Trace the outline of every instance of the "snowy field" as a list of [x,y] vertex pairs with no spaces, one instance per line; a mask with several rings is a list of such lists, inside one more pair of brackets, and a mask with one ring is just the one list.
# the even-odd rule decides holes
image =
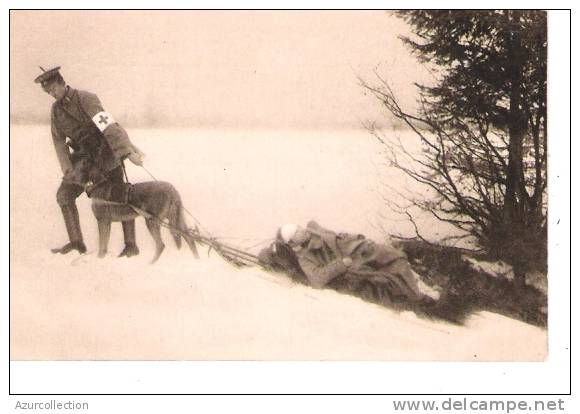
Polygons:
[[[48,249],[66,242],[66,232],[55,197],[61,176],[50,138],[49,125],[11,127],[10,157],[11,359],[19,360],[385,360],[536,361],[547,357],[547,331],[491,313],[474,314],[464,327],[425,321],[409,313],[401,314],[328,290],[313,290],[256,268],[235,269],[213,254],[196,261],[187,250],[177,251],[168,233],[163,234],[168,247],[156,265],[147,264],[153,255],[153,244],[142,219],[137,219],[137,235],[142,255],[127,260],[114,257],[122,248],[121,224],[113,225],[108,258],[96,258],[97,226],[85,195],[77,201],[89,255],[53,256]],[[148,155],[144,165],[157,179],[172,182],[181,193],[185,206],[206,231],[228,243],[256,251],[272,238],[278,225],[289,222],[305,223],[312,219],[333,230],[363,233],[379,241],[385,237],[377,222],[378,214],[387,215],[379,194],[385,182],[400,187],[412,185],[383,166],[379,145],[364,132],[193,130],[129,130],[132,141]],[[409,230],[399,217],[380,224],[390,233]],[[127,170],[131,181],[151,180],[145,171],[131,165]],[[435,223],[429,228],[434,234],[442,230]]]

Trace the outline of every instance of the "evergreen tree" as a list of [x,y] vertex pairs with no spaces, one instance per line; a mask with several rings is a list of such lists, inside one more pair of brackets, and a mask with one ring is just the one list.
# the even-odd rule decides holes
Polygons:
[[475,238],[478,244],[496,258],[503,259],[513,266],[516,284],[524,286],[526,272],[534,268],[545,268],[547,255],[546,155],[547,143],[546,96],[547,36],[546,13],[540,11],[498,10],[494,11],[403,11],[396,14],[411,26],[414,36],[401,38],[419,59],[435,68],[435,85],[418,85],[421,105],[417,114],[409,114],[399,104],[394,93],[386,82],[375,87],[363,82],[383,103],[390,112],[414,130],[422,140],[424,152],[420,159],[407,153],[416,164],[413,168],[400,162],[393,147],[392,162],[416,180],[434,189],[438,200],[413,200],[415,205],[456,226]]

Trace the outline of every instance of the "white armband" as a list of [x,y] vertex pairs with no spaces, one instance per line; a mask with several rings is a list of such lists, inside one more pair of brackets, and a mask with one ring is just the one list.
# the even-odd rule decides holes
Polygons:
[[102,133],[109,125],[115,123],[115,121],[111,115],[107,112],[106,111],[102,111],[93,116],[92,120],[93,122],[99,129]]

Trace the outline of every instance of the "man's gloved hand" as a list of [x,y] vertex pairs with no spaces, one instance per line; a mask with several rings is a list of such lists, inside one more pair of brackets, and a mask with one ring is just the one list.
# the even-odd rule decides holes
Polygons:
[[365,260],[357,255],[351,257],[347,256],[343,258],[342,259],[343,264],[350,270],[357,270],[361,268],[364,264]]
[[145,156],[146,155],[136,148],[135,149],[135,150],[128,155],[127,158],[134,164],[138,166],[142,166],[143,164],[143,160]]
[[349,256],[342,258],[342,263],[348,268],[352,267],[353,263],[353,261]]

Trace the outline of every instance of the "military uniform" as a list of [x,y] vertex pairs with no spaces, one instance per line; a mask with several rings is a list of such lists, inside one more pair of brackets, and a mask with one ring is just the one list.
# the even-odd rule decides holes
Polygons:
[[[285,271],[294,273],[295,269],[287,264],[297,263],[309,285],[317,288],[330,287],[337,290],[358,293],[370,286],[372,299],[379,300],[390,303],[397,302],[417,302],[426,298],[419,288],[418,283],[409,265],[403,252],[390,246],[376,243],[359,234],[337,233],[324,228],[312,220],[306,227],[309,236],[300,249],[294,252],[294,262],[286,258],[290,249],[283,250],[285,257],[280,257],[281,248],[277,245],[275,251],[272,246],[263,250],[259,256],[262,263],[275,269],[284,268]],[[350,267],[342,260],[347,257],[351,258],[353,263]]]
[[[73,245],[82,247],[79,251],[85,250],[75,201],[83,192],[88,179],[88,166],[91,165],[97,168],[114,183],[123,184],[122,161],[128,156],[139,151],[130,141],[126,132],[103,107],[99,99],[95,94],[66,86],[66,93],[54,102],[51,109],[51,130],[54,147],[63,175],[63,179],[57,193],[57,201],[62,211],[70,240]],[[131,220],[123,223],[126,246],[124,252],[129,248],[135,255],[137,250],[135,239],[135,222]],[[61,79],[58,67],[40,75],[35,81],[45,87],[57,77]],[[53,249],[54,252],[67,253],[71,248]]]
[[54,146],[64,177],[57,199],[60,205],[71,203],[70,196],[74,196],[73,201],[80,193],[73,195],[80,190],[73,187],[83,186],[86,182],[85,160],[90,160],[104,175],[111,174],[122,177],[122,170],[111,172],[116,169],[121,169],[122,159],[137,150],[130,141],[124,129],[114,121],[111,115],[105,112],[97,96],[89,92],[76,90],[67,86],[66,95],[61,99],[53,103],[51,114],[51,129]]

